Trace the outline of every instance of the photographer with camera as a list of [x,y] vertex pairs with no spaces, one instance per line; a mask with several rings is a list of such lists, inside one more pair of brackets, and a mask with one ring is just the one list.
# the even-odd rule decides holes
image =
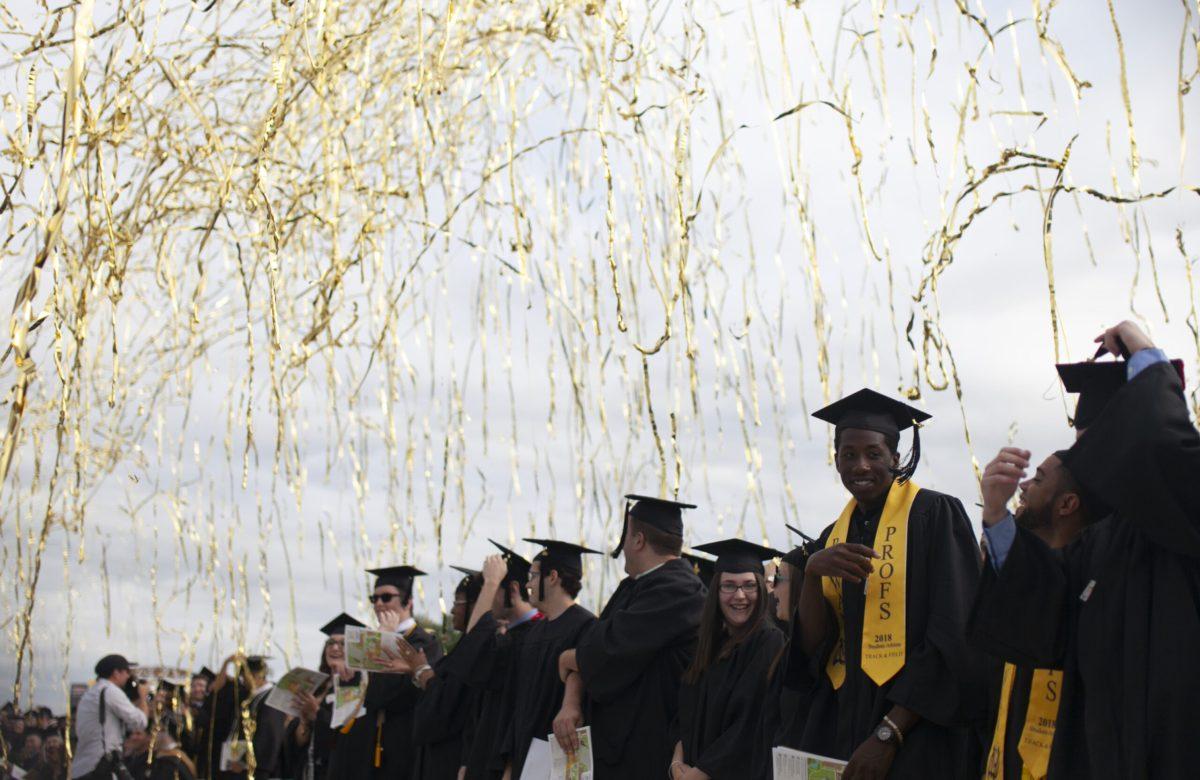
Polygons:
[[[138,694],[130,664],[123,656],[114,654],[103,657],[94,667],[98,682],[81,697],[76,714],[76,732],[78,737],[71,777],[92,780],[110,780],[114,776],[128,776],[121,759],[121,752],[126,731],[145,730],[148,722],[149,707],[146,697]],[[131,701],[125,689],[128,685],[134,693],[136,701]]]

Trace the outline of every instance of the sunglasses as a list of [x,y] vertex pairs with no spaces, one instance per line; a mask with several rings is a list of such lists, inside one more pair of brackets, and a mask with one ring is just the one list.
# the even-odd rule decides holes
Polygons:
[[372,604],[378,603],[382,603],[386,604],[391,602],[394,599],[398,598],[398,594],[385,593],[381,594],[372,594],[367,597]]

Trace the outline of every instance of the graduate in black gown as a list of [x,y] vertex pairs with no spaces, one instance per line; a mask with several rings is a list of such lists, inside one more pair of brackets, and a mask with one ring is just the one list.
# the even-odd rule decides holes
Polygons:
[[[331,758],[330,777],[374,778],[393,780],[408,780],[414,776],[415,754],[413,739],[414,712],[423,692],[413,684],[408,661],[396,657],[394,672],[374,672],[369,675],[364,701],[365,713],[357,718],[347,733],[339,736],[338,750]],[[413,616],[412,590],[414,577],[424,575],[423,571],[408,565],[367,570],[377,578],[370,598],[381,631],[398,633],[416,650],[423,652],[429,663],[435,663],[442,657],[442,649],[436,637],[420,627]]]
[[671,735],[677,712],[680,680],[695,651],[698,628],[706,591],[689,563],[680,558],[682,543],[682,509],[694,506],[664,499],[628,495],[626,500],[636,502],[626,508],[622,539],[613,556],[623,553],[627,577],[621,581],[601,613],[597,622],[583,634],[577,647],[560,655],[559,674],[566,683],[563,705],[553,725],[556,738],[565,750],[577,747],[576,729],[586,723],[591,729],[595,780],[661,779],[669,767],[673,746]]
[[978,772],[980,747],[977,733],[986,709],[986,674],[981,655],[968,648],[964,632],[980,574],[981,556],[972,528],[958,499],[915,486],[911,480],[919,458],[919,436],[914,429],[912,453],[902,466],[899,457],[899,432],[930,418],[928,414],[865,388],[813,415],[835,426],[835,466],[852,498],[836,522],[819,535],[819,547],[808,559],[800,602],[799,641],[792,642],[790,663],[806,663],[815,683],[800,746],[805,751],[849,761],[846,777],[928,778],[969,776]]
[[[1058,712],[1074,691],[1065,688],[1061,669],[1039,669],[1027,664],[1015,664],[998,661],[993,666],[984,770],[984,780],[1027,777],[1037,780],[1046,777]],[[1015,524],[1033,534],[1051,550],[1061,550],[1075,540],[1092,519],[1091,502],[1063,465],[1064,450],[1046,457],[1030,478],[1020,483],[1020,504],[1014,516]],[[990,551],[985,551],[986,558],[979,598],[985,602],[996,585],[998,563]],[[1003,460],[1008,452],[1028,453],[1007,447],[997,458]],[[1004,489],[993,495],[992,505],[998,496],[1012,496]]]
[[558,658],[565,650],[575,647],[581,634],[597,620],[592,613],[574,601],[582,586],[582,554],[601,554],[580,545],[554,540],[530,538],[524,540],[541,545],[543,549],[533,559],[529,575],[530,600],[546,618],[532,624],[515,660],[504,707],[508,717],[501,745],[501,758],[505,761],[510,777],[519,779],[531,742],[536,739],[545,742],[553,727],[553,721],[562,703],[564,686],[558,675]]
[[768,687],[769,667],[776,661],[786,639],[769,615],[770,606],[762,561],[783,555],[779,552],[738,538],[696,546],[697,550],[716,554],[716,573],[710,583],[703,610],[696,653],[682,680],[678,717],[678,737],[669,771],[673,780],[703,780],[746,777],[751,767],[761,764],[764,745],[757,738]]
[[347,626],[365,627],[362,622],[344,612],[319,629],[326,636],[318,670],[331,676],[329,683],[314,696],[302,692],[295,694],[302,714],[293,730],[290,748],[293,754],[290,760],[291,776],[296,780],[323,780],[327,777],[334,753],[338,747],[342,724],[335,728],[331,726],[335,700],[335,683],[340,686],[359,686],[363,675],[348,668],[345,662],[345,631]]
[[763,705],[757,740],[760,745],[759,759],[752,774],[762,780],[769,780],[773,775],[771,749],[777,746],[799,749],[815,681],[804,663],[791,667],[788,646],[793,640],[798,642],[796,620],[807,558],[816,548],[816,540],[789,526],[787,527],[801,536],[803,542],[782,557],[775,576],[774,599],[777,623],[783,625],[787,641],[768,669],[768,693]]
[[235,653],[224,660],[209,689],[205,704],[198,714],[203,726],[204,739],[198,769],[203,777],[224,780],[240,776],[236,773],[221,770],[221,754],[224,743],[231,740],[245,740],[241,719],[242,705],[252,694],[253,689],[249,681],[245,658]]
[[[460,641],[450,652],[415,678],[417,685],[425,691],[417,707],[414,725],[414,740],[416,744],[416,777],[426,780],[439,780],[443,778],[456,778],[463,764],[464,736],[477,692],[468,684],[472,671],[479,660],[475,647],[478,643]],[[453,630],[465,635],[469,620],[483,586],[482,572],[459,566],[452,566],[464,575],[456,587],[451,614]],[[418,669],[424,659],[418,658]]]
[[1004,462],[990,464],[985,479],[985,526],[990,548],[1001,563],[993,590],[978,606],[973,628],[993,652],[1014,663],[1063,668],[1065,688],[1078,687],[1065,703],[1076,705],[1059,714],[1048,776],[1056,778],[1169,778],[1195,776],[1195,704],[1200,698],[1200,668],[1196,663],[1200,626],[1200,438],[1188,417],[1180,373],[1134,324],[1125,322],[1100,336],[1106,351],[1131,355],[1118,369],[1129,377],[1061,459],[1073,478],[1112,512],[1089,528],[1060,555],[1004,514],[998,520],[989,488],[1020,477],[1029,460],[1009,453]]
[[478,638],[487,642],[476,654],[469,683],[477,693],[475,710],[470,720],[465,741],[465,780],[482,780],[502,777],[505,763],[501,754],[504,731],[509,714],[505,703],[514,665],[526,636],[536,623],[544,619],[542,614],[529,600],[528,582],[531,562],[505,546],[492,541],[501,554],[487,559],[484,564],[484,584],[476,611],[484,611],[470,632],[472,643]]

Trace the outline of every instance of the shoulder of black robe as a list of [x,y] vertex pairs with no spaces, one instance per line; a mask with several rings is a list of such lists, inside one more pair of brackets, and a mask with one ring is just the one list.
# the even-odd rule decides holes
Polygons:
[[424,694],[417,704],[414,717],[413,736],[417,754],[414,776],[421,780],[435,780],[455,777],[461,764],[463,745],[462,740],[471,707],[471,700],[476,694],[455,671],[453,661],[458,647],[434,665],[435,676],[426,685]]
[[1115,510],[1123,522],[1132,523],[1155,544],[1174,553],[1200,558],[1200,448],[1200,436],[1190,421],[1179,375],[1169,361],[1149,366],[1120,389],[1105,409],[1064,456],[1063,462],[1075,479]]
[[687,693],[681,691],[680,728],[688,730],[685,736],[685,762],[716,778],[741,776],[761,761],[760,752],[763,748],[757,737],[760,715],[768,688],[768,668],[783,646],[784,636],[778,628],[766,620],[754,634],[736,647],[729,656],[713,665],[698,683],[683,688],[693,690]]
[[990,560],[985,562],[967,631],[972,646],[985,653],[1015,664],[1040,668],[1061,668],[1068,636],[1072,628],[1070,586],[1067,558],[1087,544],[1086,539],[1076,540],[1067,552],[1050,549],[1036,534],[1019,527],[1003,566],[998,573]]
[[576,651],[576,658],[588,697],[603,702],[619,697],[629,686],[634,684],[659,651],[672,645],[694,643],[706,590],[685,561],[674,559],[639,579],[623,582],[604,609],[600,618],[581,638]]
[[288,715],[264,704],[268,691],[253,698],[251,705],[255,721],[255,727],[252,741],[256,763],[255,778],[274,778],[286,775],[285,759],[287,739],[290,732]]

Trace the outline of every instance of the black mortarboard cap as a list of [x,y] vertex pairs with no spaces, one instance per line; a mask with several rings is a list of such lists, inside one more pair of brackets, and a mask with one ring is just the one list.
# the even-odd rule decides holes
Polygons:
[[216,678],[216,674],[208,666],[203,666],[193,677],[193,679],[197,678],[202,678],[211,684]]
[[402,591],[411,591],[413,578],[417,576],[424,576],[425,572],[410,565],[402,565],[365,570],[377,577],[375,587],[390,585],[396,587]]
[[708,553],[716,556],[715,573],[764,573],[763,561],[783,556],[783,552],[742,539],[733,538],[694,546],[695,550]]
[[365,627],[365,624],[353,617],[343,612],[323,626],[320,630],[324,635],[331,636],[338,634],[344,634],[347,626]]
[[921,410],[872,390],[864,388],[812,413],[813,417],[834,425],[839,429],[851,428],[874,431],[888,435],[897,435],[902,431],[930,419],[931,415]]
[[582,554],[603,554],[598,551],[574,543],[548,539],[524,538],[524,541],[539,545],[544,548],[534,557],[534,561],[541,563],[541,571],[546,574],[550,568],[565,573],[569,573],[578,577],[582,576]]
[[785,527],[790,531],[800,536],[803,541],[807,543],[811,543],[815,542],[815,539],[807,534],[803,531],[795,527],[785,523]]
[[480,575],[482,573],[478,570],[456,565],[452,565],[449,567],[461,573],[468,578]]
[[507,566],[506,576],[501,582],[506,583],[514,581],[523,584],[527,581],[529,570],[531,566],[531,562],[509,548],[489,538],[492,544],[500,550]]
[[702,582],[707,586],[712,580],[716,573],[715,564],[715,560],[709,558],[696,555],[685,551],[681,556],[691,564],[693,571]]
[[[1127,381],[1127,363],[1123,361],[1089,361],[1077,363],[1055,365],[1066,392],[1079,394],[1073,424],[1078,429],[1085,429],[1095,421],[1111,400]],[[1183,363],[1179,360],[1171,360],[1172,364],[1183,382]]]
[[617,547],[612,554],[613,559],[617,557],[622,549],[629,519],[632,518],[666,533],[683,538],[682,509],[696,509],[696,505],[672,500],[632,494],[625,495],[626,505],[621,537]]

